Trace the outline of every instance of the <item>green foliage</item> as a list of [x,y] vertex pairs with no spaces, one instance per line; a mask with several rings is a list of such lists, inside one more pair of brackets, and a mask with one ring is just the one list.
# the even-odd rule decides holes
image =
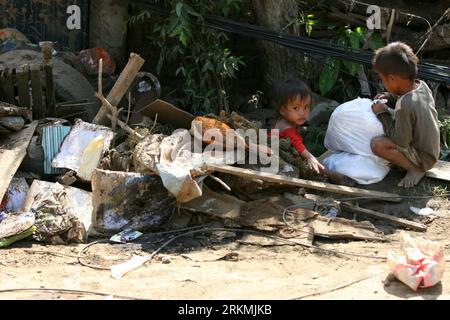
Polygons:
[[310,126],[307,131],[304,135],[304,143],[308,150],[310,152],[314,155],[319,156],[328,150],[324,147],[324,141],[327,129],[327,125],[321,125],[319,126]]
[[322,95],[326,95],[335,85],[338,79],[341,67],[341,61],[333,58],[328,58],[322,71],[320,76],[319,83],[320,90]]
[[[227,46],[228,39],[225,33],[206,28],[203,16],[208,15],[221,15],[226,17],[238,12],[243,0],[222,0],[218,1],[204,0],[165,0],[161,1],[171,12],[170,16],[152,21],[153,33],[150,40],[161,49],[160,56],[157,67],[157,71],[159,75],[164,67],[177,65],[175,75],[183,79],[182,93],[177,100],[185,107],[195,113],[213,113],[222,109],[229,110],[228,96],[229,86],[229,80],[236,77],[236,73],[240,67],[245,65],[242,57],[234,56]],[[147,15],[143,12],[129,21],[141,22]]]
[[[360,90],[358,81],[349,80],[345,81],[343,75],[346,74],[357,80],[358,72],[361,67],[359,64],[350,62],[345,60],[337,60],[332,58],[328,58],[322,71],[319,81],[319,87],[322,95],[330,95],[333,89],[339,81],[342,83],[342,91],[347,99],[356,97]],[[353,29],[346,26],[340,29],[332,39],[331,42],[336,45],[344,48],[358,50],[363,47],[368,31],[360,27]],[[378,33],[374,33],[370,36],[368,48],[373,50],[385,45],[381,37]]]
[[[318,24],[318,21],[313,14],[307,14],[302,10],[300,10],[296,19],[289,21],[289,23],[281,30],[284,31],[289,28],[292,27],[296,30],[304,30],[305,34],[309,36],[310,36],[314,26]],[[301,32],[297,32],[300,33],[301,35]]]

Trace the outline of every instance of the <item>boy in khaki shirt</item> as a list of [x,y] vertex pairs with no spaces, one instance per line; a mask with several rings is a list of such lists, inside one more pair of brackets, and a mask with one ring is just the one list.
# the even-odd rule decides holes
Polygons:
[[[407,170],[407,174],[398,185],[407,188],[417,185],[427,171],[433,167],[439,158],[440,152],[440,135],[438,118],[433,97],[429,88],[426,83],[417,79],[417,67],[418,59],[409,46],[400,42],[394,42],[376,51],[373,63],[375,69],[382,81],[384,86],[389,93],[378,94],[375,98],[388,98],[388,104],[373,104],[372,109],[382,123],[386,136],[374,138],[370,144],[374,153],[390,162]],[[395,106],[393,110],[388,105]]]

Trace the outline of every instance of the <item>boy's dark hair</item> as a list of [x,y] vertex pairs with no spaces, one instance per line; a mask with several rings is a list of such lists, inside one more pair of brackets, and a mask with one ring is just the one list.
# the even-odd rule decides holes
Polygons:
[[415,80],[417,78],[418,70],[417,65],[419,60],[412,50],[407,44],[400,42],[393,42],[386,46],[377,50],[373,61],[373,65],[375,70],[386,75],[391,74],[399,76],[405,79]]
[[298,97],[302,100],[308,97],[312,98],[311,91],[307,84],[300,80],[291,79],[284,82],[278,86],[277,91],[277,111],[279,111],[281,107],[287,106],[290,101]]

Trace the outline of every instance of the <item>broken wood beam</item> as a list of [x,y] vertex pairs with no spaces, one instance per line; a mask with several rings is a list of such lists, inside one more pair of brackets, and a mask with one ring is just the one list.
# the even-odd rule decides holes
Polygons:
[[254,178],[269,182],[282,184],[283,185],[301,187],[323,191],[360,197],[364,197],[394,202],[399,202],[402,200],[400,196],[395,194],[362,189],[337,185],[294,178],[284,176],[270,173],[261,172],[225,165],[207,165],[203,168],[209,171],[213,171],[220,172],[246,178],[252,179]]
[[394,224],[410,228],[419,231],[427,231],[427,226],[423,224],[407,220],[407,219],[400,218],[390,215],[382,213],[376,211],[355,206],[349,203],[343,202],[345,203],[341,203],[341,208],[352,212],[358,214],[374,218],[386,220]]
[[[119,104],[123,97],[126,93],[133,82],[139,71],[145,62],[138,54],[131,53],[128,63],[122,72],[119,78],[111,90],[109,94],[106,99],[110,102],[111,105],[115,107]],[[108,113],[109,109],[106,105],[102,104],[101,108],[93,120],[93,124],[108,125]]]
[[38,122],[34,121],[25,128],[18,132],[0,138],[0,164],[1,162],[0,171],[0,201],[1,201],[9,186],[12,179],[27,153],[27,149],[36,129]]

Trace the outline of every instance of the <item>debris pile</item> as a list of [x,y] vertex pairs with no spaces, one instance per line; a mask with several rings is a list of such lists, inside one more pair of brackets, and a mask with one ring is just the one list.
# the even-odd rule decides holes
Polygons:
[[[317,178],[308,170],[286,140],[279,141],[279,154],[276,140],[267,143],[260,133],[261,125],[234,112],[229,115],[223,112],[218,116],[195,116],[160,99],[160,86],[155,77],[147,73],[139,73],[145,61],[135,53],[131,55],[128,63],[105,97],[103,83],[103,58],[108,57],[101,49],[83,52],[83,57],[90,67],[89,72],[98,72],[98,90],[95,95],[102,105],[91,118],[62,119],[48,116],[48,111],[39,104],[21,105],[22,97],[11,96],[0,104],[0,197],[2,201],[0,209],[0,247],[31,237],[37,241],[58,244],[87,242],[88,237],[117,235],[110,240],[121,243],[134,240],[145,232],[186,228],[193,225],[214,222],[229,228],[248,228],[311,247],[315,238],[388,241],[382,231],[370,222],[350,219],[343,212],[382,219],[397,225],[421,231],[427,230],[425,225],[360,207],[352,203],[351,197],[394,202],[402,201],[399,195],[333,184]],[[112,268],[114,277],[118,278],[152,257],[134,257],[130,262]],[[349,200],[340,201],[307,193],[306,189],[348,196]],[[260,239],[247,235],[239,239],[244,243],[261,243]],[[114,74],[115,65],[110,59],[106,64],[106,73]],[[57,101],[56,106],[77,105],[76,101]],[[2,98],[9,92],[2,81]],[[246,130],[253,130],[257,135],[241,134]],[[255,154],[258,162],[246,164]],[[272,169],[268,160],[281,164]],[[238,236],[233,230],[232,237]]]

